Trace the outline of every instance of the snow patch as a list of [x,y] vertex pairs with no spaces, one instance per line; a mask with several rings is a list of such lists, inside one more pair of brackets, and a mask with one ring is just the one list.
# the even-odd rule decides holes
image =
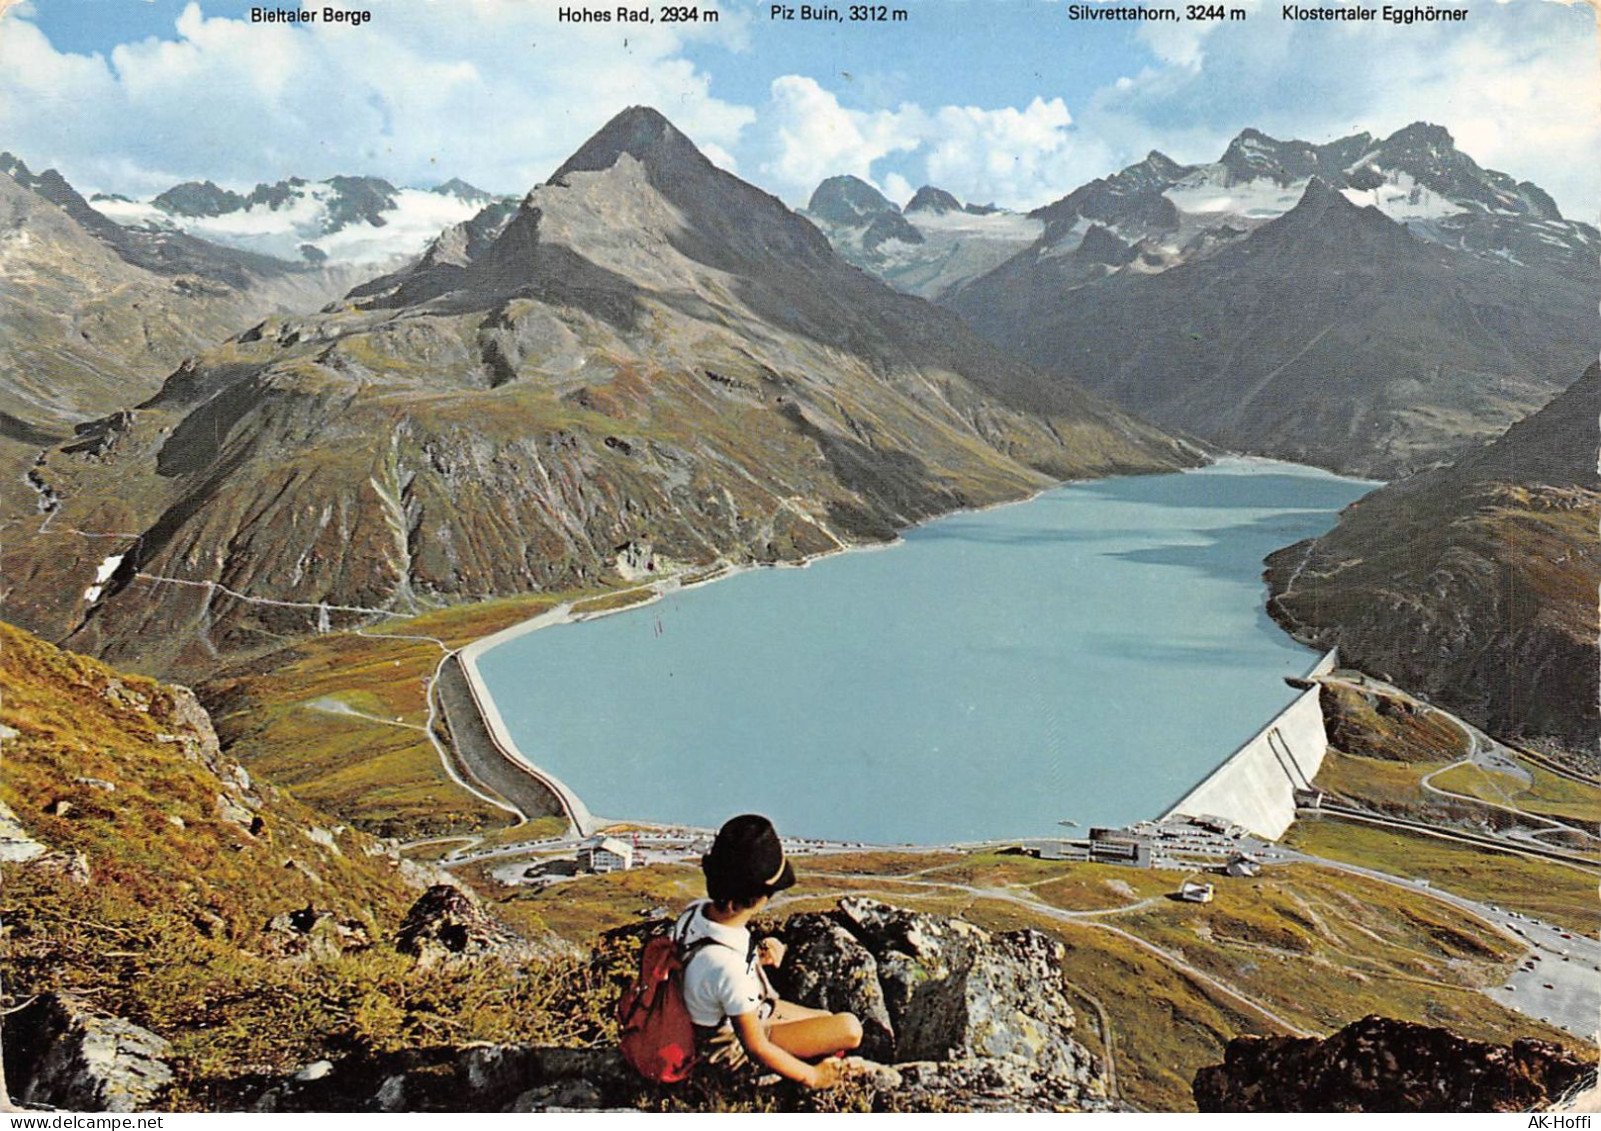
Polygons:
[[1439,219],[1468,211],[1459,204],[1423,186],[1408,174],[1401,172],[1386,173],[1386,182],[1371,190],[1343,189],[1341,195],[1358,207],[1374,206],[1393,221],[1404,222]]
[[380,213],[381,227],[360,221],[330,233],[331,203],[339,192],[333,185],[314,183],[300,186],[290,198],[275,208],[263,203],[218,216],[192,217],[170,215],[150,203],[101,199],[92,203],[99,212],[123,226],[147,225],[184,232],[229,247],[292,261],[302,260],[301,247],[307,244],[324,253],[332,263],[365,264],[418,254],[447,227],[471,219],[483,206],[454,196],[415,189],[400,189],[394,194],[395,206]]
[[1261,178],[1234,185],[1224,185],[1221,166],[1194,174],[1177,183],[1164,194],[1183,214],[1227,214],[1253,219],[1270,219],[1290,211],[1303,197],[1308,181],[1302,181],[1285,187],[1270,179]]
[[84,591],[84,599],[86,603],[93,604],[98,601],[103,593],[105,585],[120,566],[126,555],[121,553],[106,557],[97,570],[94,582]]
[[932,213],[919,212],[906,217],[923,234],[947,234],[953,236],[975,236],[1024,243],[1032,242],[1043,232],[1044,223],[1021,214],[1002,212],[980,215],[962,212]]

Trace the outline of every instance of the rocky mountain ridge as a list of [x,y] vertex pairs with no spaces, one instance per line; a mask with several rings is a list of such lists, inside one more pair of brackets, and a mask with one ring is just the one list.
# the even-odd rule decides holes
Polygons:
[[177,230],[129,229],[108,219],[53,168],[36,174],[20,159],[7,152],[0,152],[0,172],[19,186],[56,205],[88,234],[103,244],[127,264],[164,276],[194,276],[208,283],[238,290],[296,272],[295,266],[272,257],[224,247]]
[[1596,593],[1601,577],[1595,530],[1601,518],[1601,480],[1596,467],[1596,421],[1601,412],[1601,367],[1592,364],[1574,384],[1544,408],[1448,467],[1386,486],[1345,511],[1335,529],[1320,539],[1286,548],[1269,558],[1270,612],[1291,632],[1320,646],[1338,645],[1347,662],[1391,677],[1499,736],[1553,743],[1583,766],[1593,765],[1598,724]]
[[[1140,175],[1111,180],[1067,199],[1043,239],[993,272],[943,299],[983,333],[1045,369],[1072,376],[1138,413],[1234,450],[1306,462],[1353,474],[1392,477],[1439,464],[1540,406],[1557,391],[1550,375],[1575,369],[1594,353],[1594,263],[1587,274],[1564,259],[1537,264],[1466,250],[1426,237],[1314,175],[1287,210],[1265,221],[1234,216],[1193,236],[1201,243],[1152,245],[1147,226],[1165,226],[1182,236],[1185,224],[1170,197],[1156,190],[1175,170],[1152,158]],[[1537,215],[1537,197],[1509,202],[1529,209],[1518,222]]]
[[1125,242],[1139,245],[1145,268],[1159,271],[1207,254],[1218,238],[1234,239],[1293,208],[1315,178],[1360,207],[1372,206],[1421,238],[1473,254],[1588,277],[1601,246],[1601,234],[1590,224],[1564,219],[1552,198],[1536,185],[1481,166],[1459,149],[1447,129],[1418,121],[1381,140],[1365,132],[1322,144],[1276,139],[1250,127],[1234,137],[1217,163],[1183,165],[1157,151],[1119,172],[1091,182],[1029,214],[1047,224],[1046,245],[1059,252],[1069,251],[1093,223],[1109,227]]
[[122,196],[99,194],[89,203],[96,214],[147,238],[188,234],[237,249],[293,262],[389,265],[420,252],[440,230],[469,219],[478,211],[500,199],[456,177],[430,189],[400,188],[381,178],[370,176],[336,176],[313,182],[296,176],[239,193],[204,180],[177,184],[143,202]]
[[[1194,462],[1196,453],[1066,383],[1050,380],[986,346],[949,313],[893,291],[841,261],[814,227],[765,194],[716,168],[658,113],[638,108],[615,118],[506,218],[493,213],[446,233],[422,259],[320,315],[268,321],[179,367],[157,395],[95,432],[83,453],[53,453],[38,471],[81,529],[130,532],[70,557],[58,542],[18,546],[11,614],[78,647],[154,670],[197,671],[225,653],[391,611],[599,581],[614,575],[620,547],[649,543],[664,562],[795,561],[856,542],[892,537],[897,527],[958,507],[1022,496],[1063,476],[1171,468]],[[119,559],[93,600],[60,602],[61,593],[81,593],[109,554]]]
[[[129,232],[101,216],[53,169],[37,174],[5,154],[0,159],[0,318],[7,331],[0,340],[0,455],[10,479],[23,479],[42,447],[71,440],[78,425],[114,414],[155,393],[161,381],[185,356],[241,330],[271,313],[314,308],[354,280],[339,271],[303,269],[213,245],[181,234]],[[0,496],[9,518],[37,517],[35,497],[19,491]],[[50,505],[51,495],[37,483],[37,505]]]
[[820,183],[803,214],[821,229],[839,255],[903,291],[933,300],[988,272],[1028,246],[1043,229],[1038,221],[987,205],[963,204],[950,192],[925,184],[902,209],[865,182],[853,176],[837,176]]

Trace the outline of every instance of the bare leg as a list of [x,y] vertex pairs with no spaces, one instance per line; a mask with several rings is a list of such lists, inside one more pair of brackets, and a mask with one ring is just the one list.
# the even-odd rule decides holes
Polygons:
[[824,1014],[798,1020],[774,1023],[768,1031],[769,1040],[798,1058],[810,1059],[832,1055],[837,1052],[855,1049],[862,1039],[862,1028],[856,1017],[850,1013]]
[[829,1011],[802,1006],[785,1000],[780,1000],[775,1003],[773,1012],[767,1020],[769,1026],[801,1020],[833,1016]]

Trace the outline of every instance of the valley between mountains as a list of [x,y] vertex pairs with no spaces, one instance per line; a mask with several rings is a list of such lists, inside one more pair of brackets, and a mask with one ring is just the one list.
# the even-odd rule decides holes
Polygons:
[[[1246,1069],[1240,1036],[1327,1036],[1371,1013],[1453,1030],[1461,1056],[1499,1065],[1493,1045],[1530,1037],[1546,1104],[1594,1059],[1523,968],[1578,966],[1551,981],[1586,994],[1595,955],[1597,652],[1597,236],[1532,184],[1478,165],[1437,125],[1316,145],[1244,131],[1215,164],[1185,165],[1157,153],[1025,215],[926,186],[902,207],[856,177],[830,177],[800,212],[714,164],[661,113],[638,106],[621,112],[520,200],[452,180],[428,190],[357,176],[232,188],[189,181],[145,201],[80,193],[58,174],[0,159],[0,550],[6,694],[0,714],[1,1007],[48,994],[28,1022],[36,1046],[56,1048],[72,1011],[136,1027],[158,1083],[72,1091],[1,1029],[12,1096],[59,1107],[316,1109],[582,1106],[1169,1110],[1243,1102]],[[1316,686],[1332,749],[1316,781],[1332,812],[1302,817],[1257,874],[1224,876],[1204,909],[1167,898],[1183,872],[1031,859],[1001,845],[909,852],[830,848],[804,858],[807,886],[773,921],[829,971],[871,942],[888,1045],[911,1084],[819,1099],[784,1093],[665,1099],[620,1084],[603,1055],[643,913],[694,895],[693,844],[631,872],[538,886],[506,882],[505,868],[572,852],[565,820],[517,810],[468,773],[438,687],[457,649],[536,616],[597,614],[650,599],[665,588],[887,542],[931,517],[1027,498],[1066,480],[1184,471],[1229,452],[1387,479],[1322,535],[1265,561],[1266,611],[1295,638],[1341,656]],[[905,1036],[924,1024],[886,973],[932,931],[945,970],[999,970],[994,985],[1060,970],[1031,1061],[987,1043],[977,1017],[1015,1005],[962,985],[964,1027],[938,1050]],[[1438,1038],[1380,1028],[1382,1040],[1421,1058]]]

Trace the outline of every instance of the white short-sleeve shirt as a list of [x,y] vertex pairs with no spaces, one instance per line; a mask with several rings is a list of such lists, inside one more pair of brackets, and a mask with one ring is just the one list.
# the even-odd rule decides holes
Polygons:
[[768,991],[752,946],[748,928],[727,926],[716,922],[703,914],[710,902],[702,899],[690,905],[677,922],[674,933],[684,947],[704,938],[714,940],[692,954],[683,974],[683,991],[686,1006],[694,1025],[719,1028],[731,1017],[762,1010]]

